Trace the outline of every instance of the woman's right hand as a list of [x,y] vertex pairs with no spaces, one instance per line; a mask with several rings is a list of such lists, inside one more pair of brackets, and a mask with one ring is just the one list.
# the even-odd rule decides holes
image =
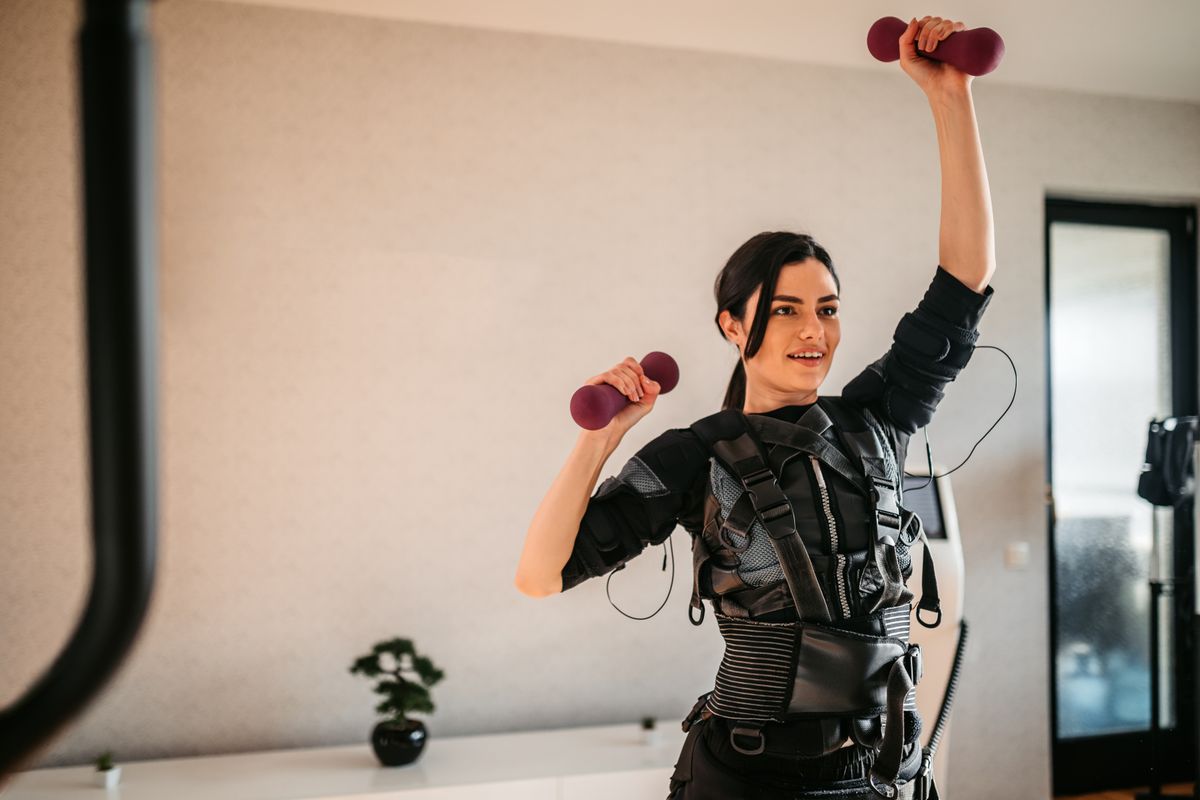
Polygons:
[[585,385],[597,385],[606,383],[614,387],[630,400],[629,404],[614,416],[607,426],[600,430],[607,433],[617,432],[622,434],[629,429],[652,409],[660,390],[660,385],[646,376],[640,363],[632,357],[627,357],[612,368],[585,381]]

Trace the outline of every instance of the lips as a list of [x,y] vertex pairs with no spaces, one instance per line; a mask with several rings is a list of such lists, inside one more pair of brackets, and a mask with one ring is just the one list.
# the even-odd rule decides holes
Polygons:
[[817,358],[797,358],[787,357],[790,362],[798,363],[803,366],[812,367],[820,366],[824,360],[824,354]]

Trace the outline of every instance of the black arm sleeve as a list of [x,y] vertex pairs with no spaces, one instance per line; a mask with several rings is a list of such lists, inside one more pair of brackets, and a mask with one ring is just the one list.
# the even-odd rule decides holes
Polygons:
[[643,551],[646,545],[663,543],[681,522],[691,531],[698,527],[709,463],[707,450],[689,428],[668,430],[647,444],[628,460],[618,475],[604,480],[589,500],[570,556],[562,571],[562,591],[619,568]]
[[978,334],[978,323],[994,292],[990,284],[980,293],[973,290],[939,265],[930,286],[915,310],[904,315],[895,330],[892,347],[878,360],[872,363],[844,387],[842,397],[870,408],[890,422],[902,433],[910,435],[930,422],[934,411],[944,395],[944,387],[956,377],[970,360]]

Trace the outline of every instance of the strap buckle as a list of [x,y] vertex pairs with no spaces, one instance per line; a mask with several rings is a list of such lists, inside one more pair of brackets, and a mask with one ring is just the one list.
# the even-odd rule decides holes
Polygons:
[[[907,519],[900,530],[899,537],[900,542],[906,546],[911,547],[920,538],[924,535],[923,523],[919,515],[914,512],[909,511]],[[903,509],[900,517],[903,517]]]
[[707,717],[705,713],[707,710],[706,705],[712,691],[703,694],[698,697],[697,701],[681,724],[683,732],[687,733],[695,723]]
[[[894,484],[889,480],[870,475],[871,487],[871,495],[876,524],[880,538],[885,539],[890,544],[894,545],[902,530],[902,520],[896,497],[896,490]],[[883,525],[895,531],[884,532]]]
[[905,653],[902,657],[905,669],[915,685],[919,683],[924,673],[924,663],[922,650],[919,644],[914,643],[910,643]]
[[895,783],[885,782],[878,779],[873,769],[868,776],[868,781],[873,793],[888,800],[894,800],[898,794],[898,789]]
[[[919,605],[915,615],[919,624],[926,628],[931,629],[938,627],[942,619],[942,610],[940,606],[940,602],[927,606],[923,597],[920,605]],[[931,622],[926,622],[921,615],[923,611],[928,611],[936,614],[936,618]]]
[[[730,731],[730,742],[732,747],[737,751],[745,755],[754,755],[761,754],[765,749],[765,738],[761,730],[762,724],[740,723]],[[744,748],[738,744],[737,737],[740,735],[748,738],[757,736],[758,742],[756,749],[748,749]]]
[[[765,526],[791,513],[791,505],[786,495],[781,488],[775,475],[764,465],[747,472],[743,478],[746,489],[751,494],[752,504]],[[756,462],[762,464],[761,459]]]
[[758,466],[748,469],[743,476],[744,484],[751,485],[770,480],[774,481],[774,474],[768,469],[760,458],[748,459]]
[[914,800],[938,800],[933,786],[934,778],[932,756],[927,748],[924,748],[920,770],[915,778],[916,784],[914,795]]

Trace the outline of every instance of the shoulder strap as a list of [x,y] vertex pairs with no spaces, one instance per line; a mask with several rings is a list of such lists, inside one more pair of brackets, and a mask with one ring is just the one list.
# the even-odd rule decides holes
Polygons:
[[[825,403],[828,413],[837,423],[835,430],[840,434],[852,457],[859,461],[875,489],[872,493],[878,537],[875,552],[878,568],[883,571],[881,543],[894,546],[905,530],[914,525],[923,541],[922,594],[916,616],[919,623],[928,628],[937,627],[941,620],[940,599],[932,556],[918,516],[899,507],[902,496],[902,466],[890,451],[885,432],[877,427],[878,423],[868,411],[840,397],[827,396],[818,398]],[[928,624],[921,616],[922,611],[936,614],[935,620]],[[908,520],[902,516],[909,513]]]
[[754,437],[743,413],[737,409],[727,409],[694,422],[690,427],[729,471],[738,478],[749,495],[755,511],[768,532],[800,619],[808,621],[829,622],[831,617],[809,555],[797,531],[792,508],[776,477],[769,468],[761,445]]
[[859,410],[839,397],[826,396],[822,398],[831,417],[837,423],[835,430],[848,450],[852,461],[857,462],[870,483],[877,533],[877,537],[894,545],[899,535],[902,521],[898,505],[898,479],[889,474],[887,463],[878,440]]

